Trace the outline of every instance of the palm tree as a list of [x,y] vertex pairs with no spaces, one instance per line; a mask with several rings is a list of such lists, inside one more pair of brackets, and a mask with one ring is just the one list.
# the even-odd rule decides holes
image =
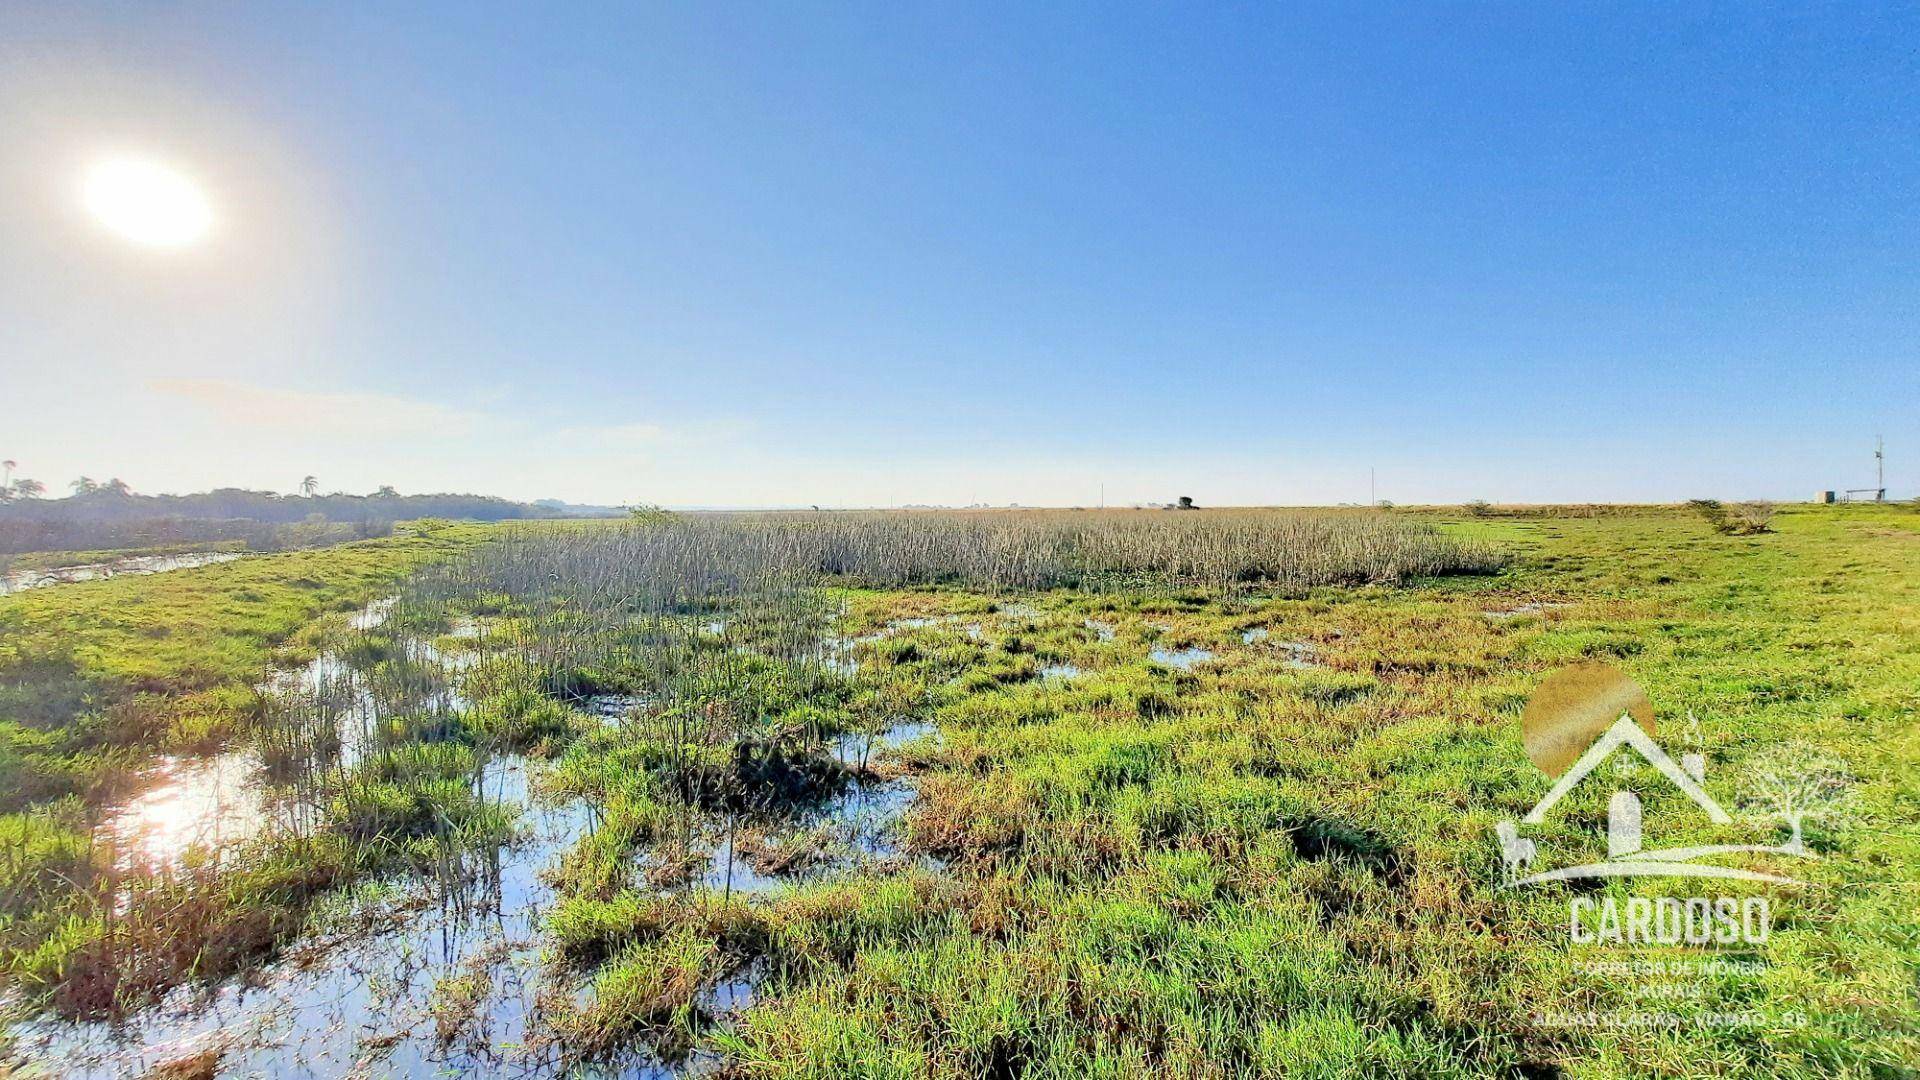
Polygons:
[[381,498],[394,498],[398,497],[398,492],[392,485],[381,485],[374,494],[374,497]]
[[99,490],[99,485],[89,477],[82,476],[70,483],[69,487],[75,496],[80,496],[94,493]]
[[128,497],[131,493],[130,486],[115,476],[99,488],[102,493],[117,497]]
[[306,475],[299,485],[299,489],[304,496],[310,498],[314,496],[317,492],[318,485],[317,478],[311,475]]
[[15,496],[24,499],[37,498],[44,494],[45,486],[39,480],[23,479],[11,485],[11,490]]

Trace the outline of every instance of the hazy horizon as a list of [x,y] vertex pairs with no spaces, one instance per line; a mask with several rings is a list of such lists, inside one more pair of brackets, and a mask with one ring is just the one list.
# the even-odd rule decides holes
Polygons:
[[[518,498],[481,490],[396,491],[395,496],[496,498],[523,505],[556,505],[570,509],[612,511],[653,508],[683,513],[739,513],[823,511],[844,512],[876,511],[1131,510],[1190,509],[1199,510],[1326,509],[1445,509],[1483,503],[1496,507],[1547,508],[1562,506],[1611,506],[1624,507],[1679,506],[1700,496],[1668,500],[1570,500],[1539,502],[1522,500],[1398,501],[1377,495],[1376,499],[1329,502],[1209,503],[1195,499],[1191,507],[1175,507],[1179,494],[1162,498],[1063,503],[978,502],[970,503],[766,503],[754,504],[626,502],[584,502],[545,496]],[[223,485],[196,491],[141,491],[129,490],[134,496],[191,497],[222,489],[262,492],[289,498],[306,498],[301,492]],[[323,501],[330,498],[378,498],[379,493],[321,489],[311,497]],[[1832,489],[1841,502],[1873,503],[1869,488],[1852,489],[1853,498],[1845,498],[1845,489]],[[1807,497],[1730,501],[1813,503],[1820,492],[1810,492]],[[50,491],[38,497],[41,502],[58,502],[75,494]],[[104,478],[86,477],[99,483]]]
[[[142,493],[238,486],[291,492],[310,473],[328,490],[472,491],[520,500],[683,506],[1123,505],[1191,496],[1203,505],[1506,502],[1669,502],[1697,496],[1794,500],[1873,484],[1873,440],[1886,436],[1891,494],[1915,493],[1920,136],[1915,12],[1579,12],[1519,8],[1201,13],[1143,8],[808,11],[705,7],[558,19],[451,7],[293,11],[78,3],[0,12],[0,328],[7,405],[0,454],[58,496],[75,476],[120,477]],[[100,166],[152,162],[205,198],[205,220],[149,236],[97,205]]]

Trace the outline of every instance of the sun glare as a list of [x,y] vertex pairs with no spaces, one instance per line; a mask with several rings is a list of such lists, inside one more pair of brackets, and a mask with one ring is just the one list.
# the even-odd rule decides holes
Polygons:
[[202,238],[212,222],[212,212],[202,192],[188,178],[165,166],[141,160],[118,159],[99,162],[86,172],[83,189],[86,208],[102,225],[137,243],[157,247],[182,247]]

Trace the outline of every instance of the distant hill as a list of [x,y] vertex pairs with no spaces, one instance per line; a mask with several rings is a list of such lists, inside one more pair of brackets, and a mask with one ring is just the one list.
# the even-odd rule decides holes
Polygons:
[[628,516],[629,510],[624,507],[569,503],[555,499],[543,499],[535,501],[532,505],[544,512],[539,516],[564,517],[616,518]]

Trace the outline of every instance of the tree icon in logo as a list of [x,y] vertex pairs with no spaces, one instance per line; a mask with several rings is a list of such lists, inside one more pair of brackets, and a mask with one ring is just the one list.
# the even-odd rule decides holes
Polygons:
[[1759,820],[1770,823],[1776,820],[1788,827],[1790,838],[1781,850],[1794,855],[1808,855],[1805,832],[1808,821],[1824,821],[1830,831],[1846,825],[1845,812],[1851,801],[1851,777],[1843,763],[1837,758],[1803,741],[1779,745],[1762,754],[1750,767],[1748,781],[1740,806]]

